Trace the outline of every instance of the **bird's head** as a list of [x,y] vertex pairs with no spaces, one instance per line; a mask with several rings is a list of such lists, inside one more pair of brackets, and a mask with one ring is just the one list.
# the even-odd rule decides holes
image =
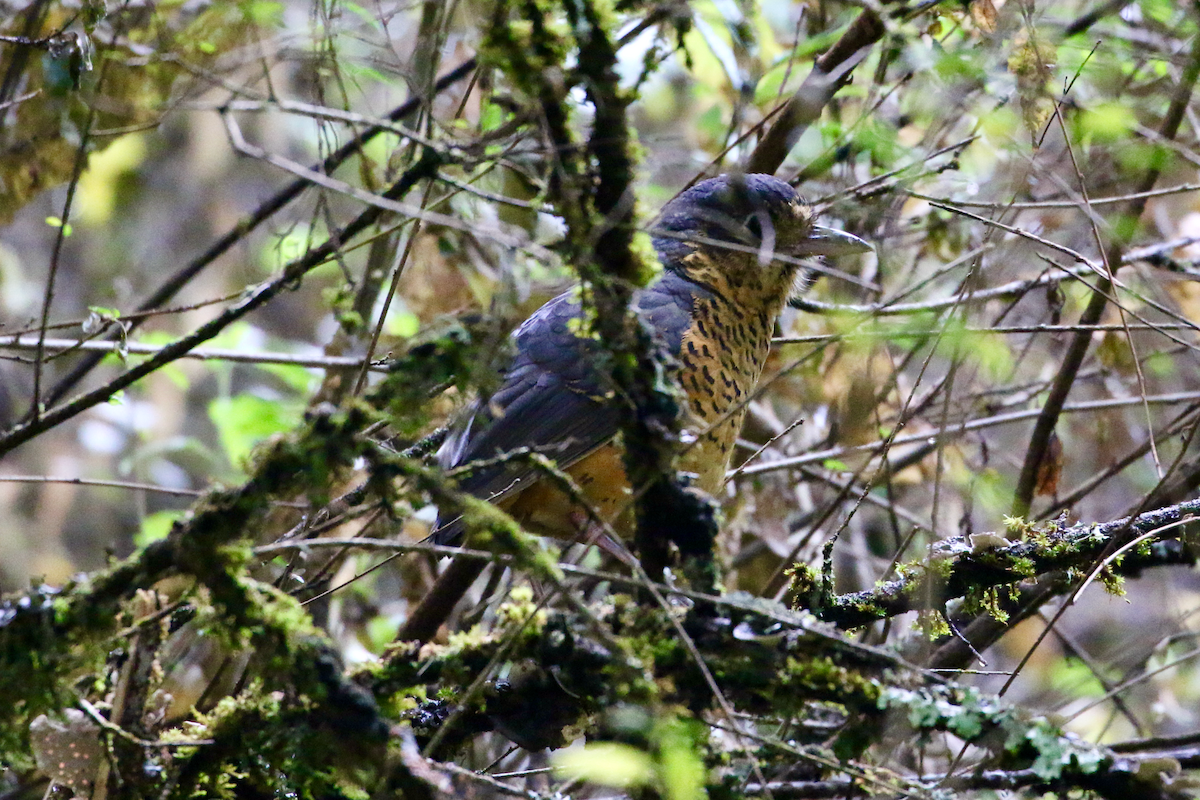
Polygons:
[[705,180],[683,192],[664,207],[653,231],[655,247],[666,268],[718,291],[760,292],[774,296],[786,294],[801,268],[800,259],[815,256],[833,256],[871,251],[871,245],[850,234],[815,224],[813,210],[786,182],[765,174],[733,174]]

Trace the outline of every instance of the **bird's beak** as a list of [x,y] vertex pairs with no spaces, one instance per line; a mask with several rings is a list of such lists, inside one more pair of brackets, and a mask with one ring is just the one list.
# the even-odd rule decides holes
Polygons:
[[870,252],[874,249],[872,245],[858,237],[843,231],[823,226],[815,225],[806,239],[798,244],[793,253],[796,257],[815,256],[838,256]]

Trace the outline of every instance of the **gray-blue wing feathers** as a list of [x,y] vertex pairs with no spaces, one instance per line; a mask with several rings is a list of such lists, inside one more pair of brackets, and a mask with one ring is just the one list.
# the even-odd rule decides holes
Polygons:
[[[571,290],[545,304],[514,332],[516,355],[500,387],[486,402],[477,402],[438,453],[439,465],[449,469],[529,448],[548,456],[564,470],[613,438],[619,430],[619,408],[613,400],[611,382],[600,365],[603,352],[597,340],[578,335],[580,304]],[[665,354],[676,356],[690,322],[694,295],[705,290],[669,271],[635,297],[635,308]],[[539,477],[527,460],[516,458],[469,472],[459,478],[459,488],[482,499],[499,500]],[[461,521],[440,515],[432,537],[436,543],[451,543],[461,535]]]

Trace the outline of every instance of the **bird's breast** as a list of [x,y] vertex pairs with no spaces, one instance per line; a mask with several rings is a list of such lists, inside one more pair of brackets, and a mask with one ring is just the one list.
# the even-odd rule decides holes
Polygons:
[[681,367],[680,382],[688,398],[692,421],[689,427],[701,438],[682,455],[681,469],[698,474],[699,488],[714,494],[722,484],[737,434],[744,418],[746,400],[758,383],[769,348],[773,319],[769,309],[740,310],[720,298],[697,297],[694,304],[692,323],[683,335],[679,357]]

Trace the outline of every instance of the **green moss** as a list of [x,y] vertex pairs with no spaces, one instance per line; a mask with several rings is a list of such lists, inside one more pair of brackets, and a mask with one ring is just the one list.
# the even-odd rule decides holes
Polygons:
[[[495,506],[478,498],[456,494],[455,499],[462,504],[464,521],[470,546],[510,555],[516,557],[516,566],[530,573],[537,579],[560,582],[563,576],[557,564],[557,552],[544,549],[539,546],[537,538],[523,531],[513,519]],[[421,471],[427,481],[436,482],[434,474],[427,471]]]
[[[122,604],[135,593],[171,575],[193,576],[205,602],[212,602],[212,632],[234,645],[252,643],[270,687],[281,687],[299,698],[339,695],[371,726],[374,715],[312,644],[320,641],[307,614],[291,597],[247,578],[256,524],[276,497],[306,494],[318,502],[338,474],[362,454],[389,476],[413,471],[412,462],[378,455],[373,445],[359,433],[369,425],[395,417],[399,429],[421,417],[413,411],[423,405],[431,387],[446,384],[472,360],[473,335],[461,325],[437,339],[413,348],[365,401],[355,401],[340,409],[321,408],[311,413],[297,432],[274,440],[255,452],[252,477],[240,488],[210,492],[165,538],[148,545],[128,559],[56,591],[42,586],[0,603],[0,673],[26,677],[0,685],[0,743],[7,766],[28,767],[26,734],[30,719],[70,704],[75,676],[100,669],[121,616]],[[217,769],[209,778],[219,783]],[[211,791],[225,791],[214,783]]]
[[1032,526],[1024,517],[1018,516],[1006,516],[1003,517],[1003,525],[1005,530],[1011,535],[1010,538],[1024,538],[1026,534],[1032,530]]
[[789,580],[789,603],[793,608],[802,609],[812,609],[817,598],[817,593],[821,584],[819,573],[808,564],[798,563],[788,569],[785,574]]
[[1015,557],[1009,560],[1009,568],[1023,577],[1032,577],[1038,574],[1037,566],[1031,558],[1019,557]]
[[1098,575],[1099,580],[1109,594],[1118,597],[1124,597],[1126,594],[1124,577],[1116,573],[1110,566],[1106,566]]
[[793,702],[786,705],[793,708],[796,698],[806,702],[814,700],[833,702],[852,710],[874,709],[877,705],[881,689],[875,681],[854,670],[849,669],[836,663],[829,656],[810,659],[787,658],[785,668],[779,676],[779,686],[793,696]]
[[928,639],[933,640],[947,636],[951,634],[949,623],[942,611],[935,609],[919,609],[917,618],[914,622],[914,628],[920,630]]
[[982,613],[986,613],[999,622],[1007,622],[1009,615],[1001,606],[1000,587],[990,587],[985,589],[970,588],[964,597],[962,610],[964,614],[973,616]]
[[533,590],[528,586],[518,586],[510,591],[506,602],[502,603],[497,610],[498,620],[508,625],[515,625],[532,626],[536,631],[540,631],[545,625],[548,615],[544,608],[539,608],[539,604],[535,602]]

